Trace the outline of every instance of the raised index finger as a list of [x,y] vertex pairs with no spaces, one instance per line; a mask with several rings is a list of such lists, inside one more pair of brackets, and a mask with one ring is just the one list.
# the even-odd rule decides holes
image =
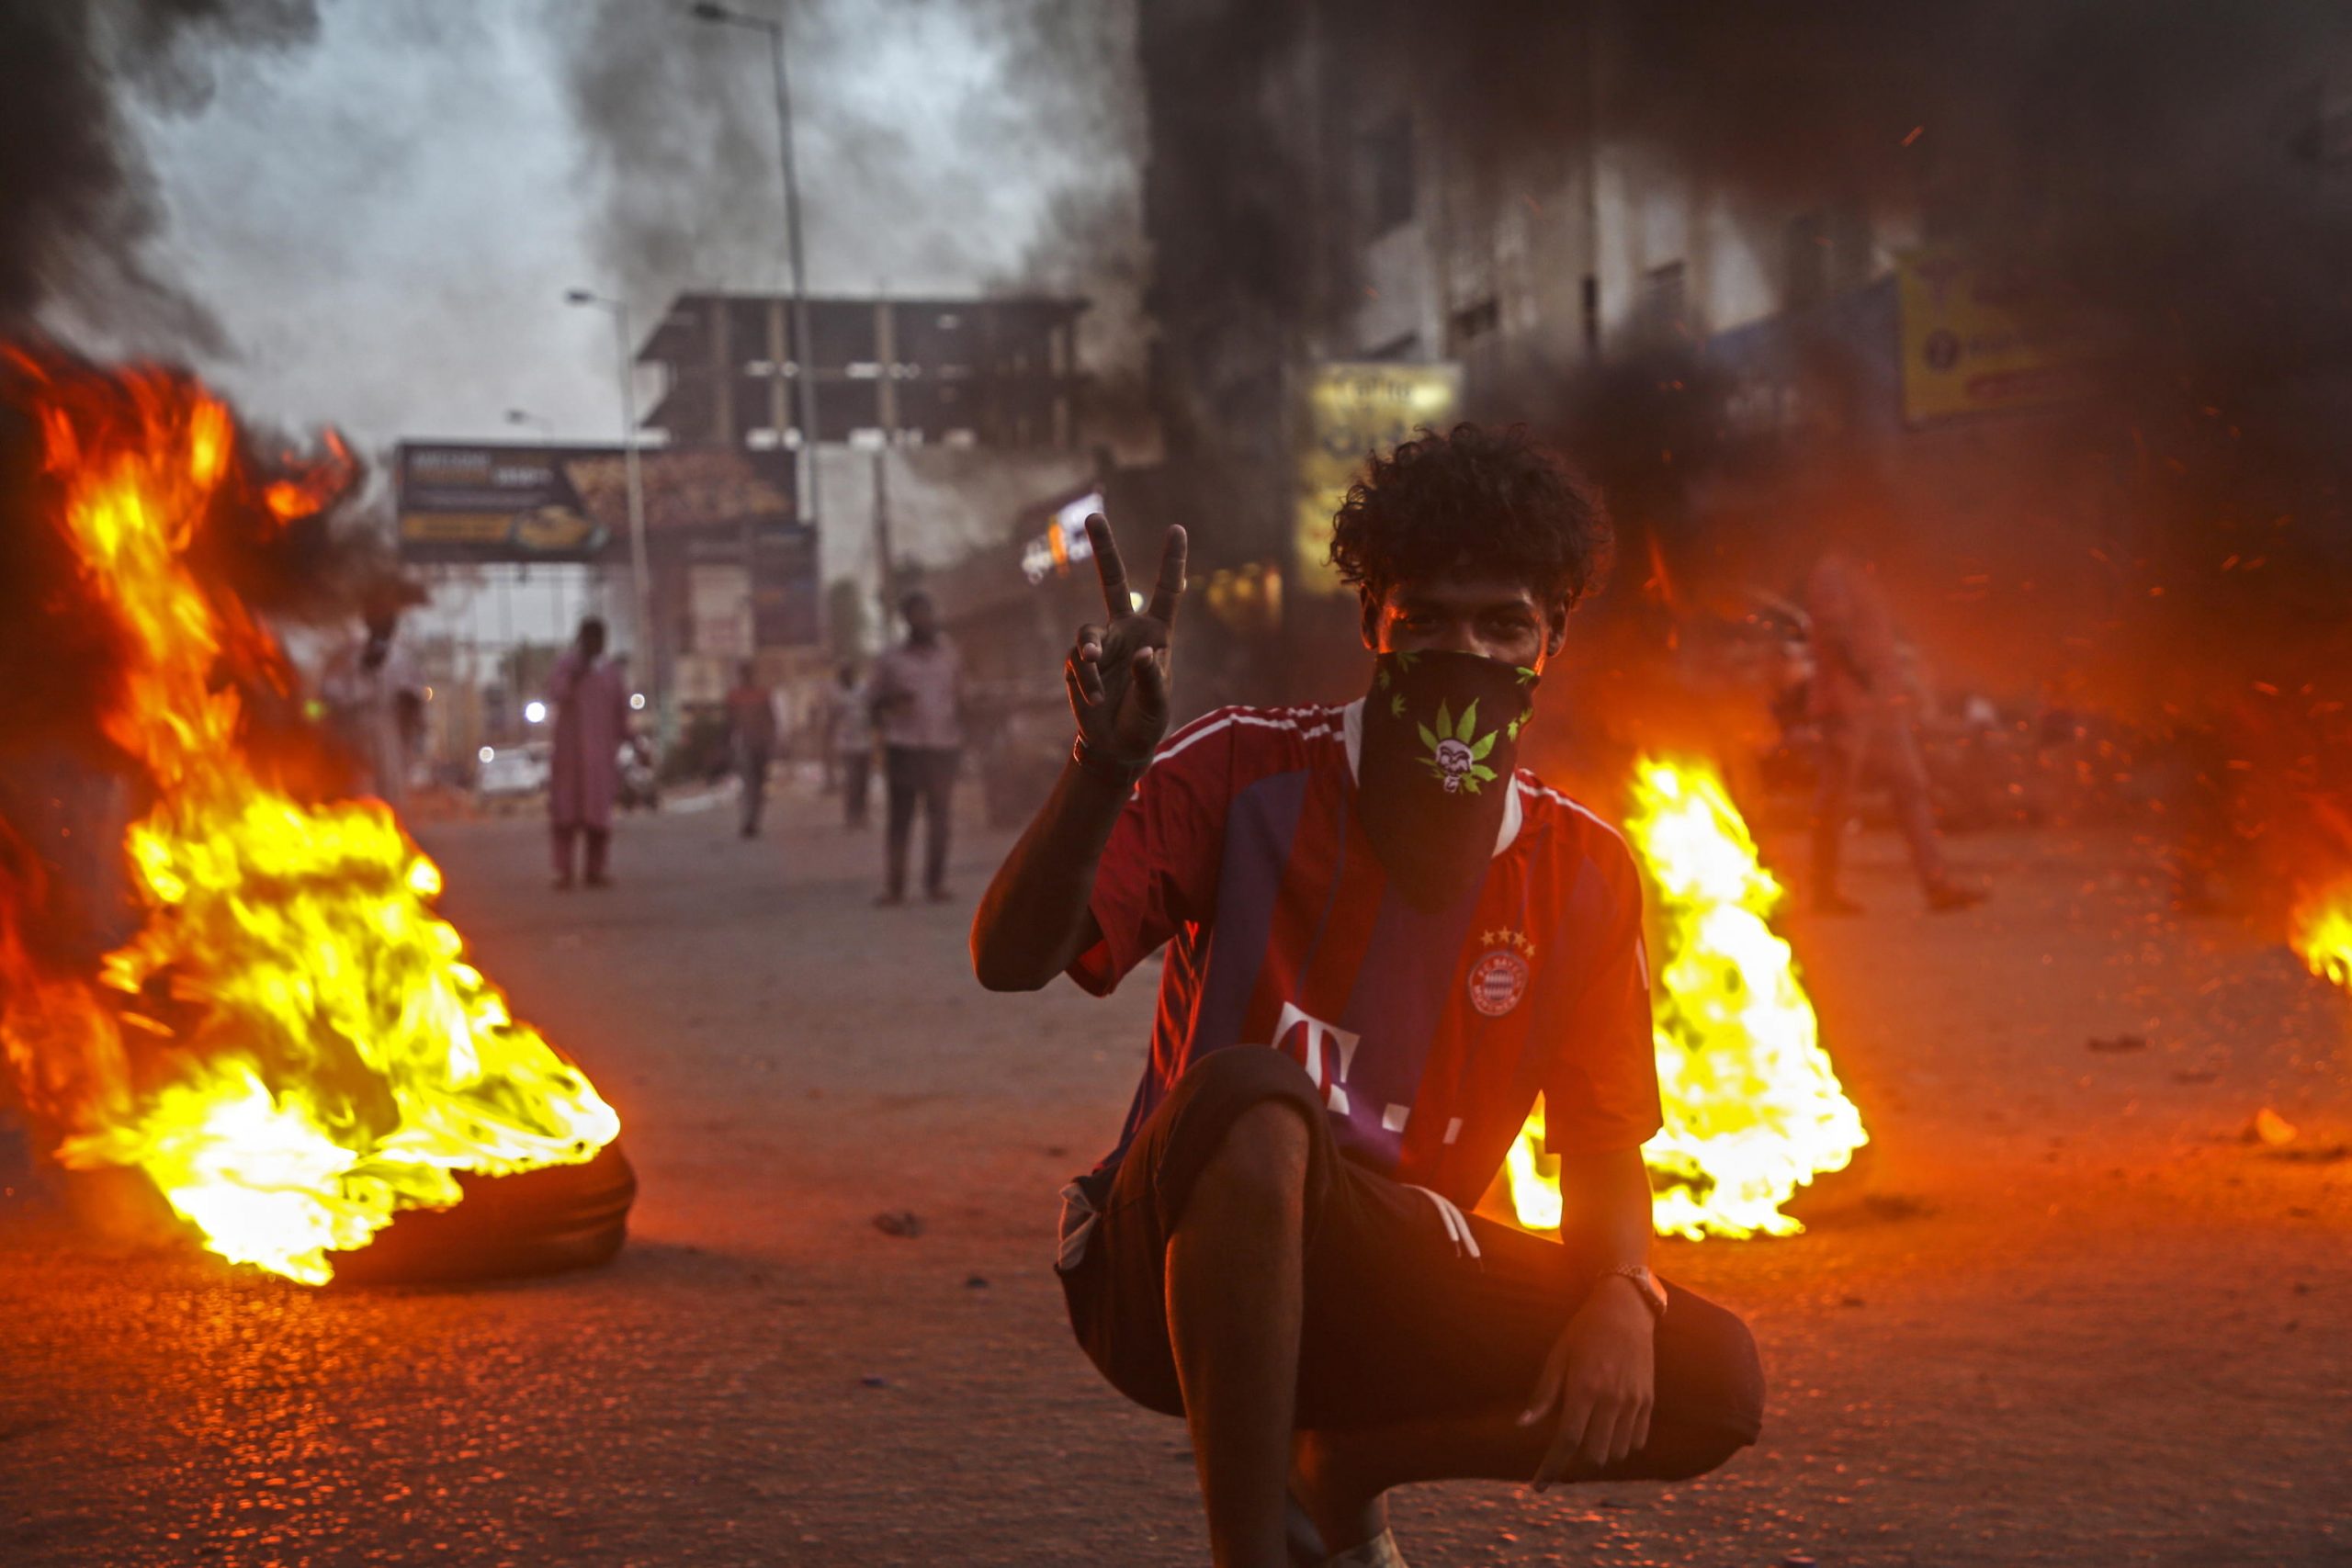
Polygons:
[[1188,557],[1188,536],[1182,525],[1170,525],[1167,534],[1154,592],[1147,610],[1148,615],[1165,625],[1171,625],[1178,603],[1186,587],[1186,567]]
[[1133,614],[1134,606],[1122,560],[1111,528],[1103,515],[1098,513],[1088,515],[1085,525],[1104,594],[1109,619],[1114,621]]

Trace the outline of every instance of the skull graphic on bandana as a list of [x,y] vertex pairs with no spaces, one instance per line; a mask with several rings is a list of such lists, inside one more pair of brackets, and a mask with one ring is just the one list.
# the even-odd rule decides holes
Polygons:
[[1430,754],[1424,762],[1448,793],[1479,793],[1481,784],[1495,780],[1498,774],[1484,761],[1495,747],[1496,735],[1491,731],[1480,737],[1476,731],[1477,702],[1472,701],[1456,721],[1443,702],[1439,706],[1434,732],[1427,724],[1417,727],[1419,739]]

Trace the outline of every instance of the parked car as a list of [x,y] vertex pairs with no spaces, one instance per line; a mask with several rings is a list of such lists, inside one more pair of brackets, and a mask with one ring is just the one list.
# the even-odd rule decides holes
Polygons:
[[551,771],[549,750],[547,742],[527,742],[501,748],[483,746],[478,754],[479,763],[475,779],[475,796],[483,803],[518,799],[541,793],[548,787]]

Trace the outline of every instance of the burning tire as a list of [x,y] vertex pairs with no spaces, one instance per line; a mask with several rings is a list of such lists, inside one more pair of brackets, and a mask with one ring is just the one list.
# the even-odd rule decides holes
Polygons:
[[632,1167],[616,1142],[582,1165],[553,1166],[496,1178],[459,1173],[465,1200],[453,1209],[403,1211],[361,1251],[332,1254],[336,1281],[361,1284],[456,1281],[545,1274],[600,1265],[614,1257],[626,1240],[627,1219],[639,1186]]
[[[98,757],[114,792],[78,834],[40,805],[70,795],[34,777],[0,795],[0,1068],[69,1171],[135,1173],[217,1256],[319,1286],[342,1264],[367,1279],[462,1279],[601,1262],[621,1245],[635,1178],[613,1144],[620,1120],[579,1066],[516,1014],[436,907],[443,879],[387,802],[351,796],[324,737],[303,728],[296,667],[241,587],[290,571],[323,534],[325,514],[356,479],[356,464],[331,432],[319,457],[262,458],[224,402],[186,377],[149,367],[110,371],[60,355],[12,347],[0,357],[0,426],[38,431],[40,452],[0,451],[10,570],[39,564],[8,645],[79,663],[32,729],[69,773]],[[91,1204],[135,1217],[141,1200],[101,1181]]]

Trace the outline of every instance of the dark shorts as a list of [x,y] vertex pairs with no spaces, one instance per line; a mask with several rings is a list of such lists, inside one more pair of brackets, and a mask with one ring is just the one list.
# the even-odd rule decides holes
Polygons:
[[[1090,1201],[1101,1213],[1081,1258],[1061,1275],[1077,1338],[1105,1378],[1137,1404],[1173,1416],[1183,1412],[1165,1313],[1165,1253],[1193,1186],[1238,1116],[1262,1100],[1298,1104],[1310,1129],[1298,1424],[1305,1428],[1357,1427],[1523,1407],[1555,1340],[1599,1275],[1568,1247],[1474,1214],[1466,1217],[1476,1257],[1458,1241],[1444,1212],[1430,1196],[1341,1158],[1316,1089],[1298,1064],[1273,1049],[1240,1045],[1204,1056],[1148,1120],[1106,1184],[1090,1178]],[[1724,1308],[1668,1283],[1669,1305],[1656,1336],[1656,1399],[1651,1441],[1611,1474],[1626,1478],[1696,1474],[1757,1438],[1762,1423],[1763,1375],[1746,1325]]]

